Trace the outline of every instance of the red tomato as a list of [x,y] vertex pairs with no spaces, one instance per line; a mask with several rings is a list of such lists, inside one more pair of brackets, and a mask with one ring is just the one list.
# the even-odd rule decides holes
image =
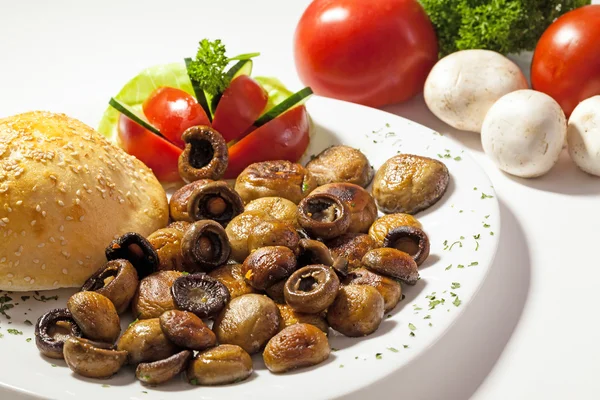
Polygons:
[[226,180],[236,178],[247,166],[253,163],[270,160],[288,160],[294,162],[299,160],[309,144],[309,118],[307,110],[303,105],[292,109],[253,131],[241,140],[229,148],[229,164],[225,176]]
[[210,125],[210,122],[204,110],[194,97],[182,90],[170,87],[160,87],[153,92],[143,104],[143,111],[149,122],[157,128],[163,136],[180,148],[184,148],[184,143],[181,139],[182,134],[188,127],[199,125]]
[[417,0],[380,0],[376,1],[358,0],[315,0],[309,6],[301,18],[295,33],[295,62],[301,80],[317,94],[341,99],[375,107],[407,100],[422,91],[426,77],[438,58],[437,38],[433,27],[427,15]]
[[126,152],[134,156],[146,164],[154,173],[159,180],[163,182],[175,182],[181,180],[178,170],[178,159],[182,150],[170,143],[166,140],[145,129],[121,113],[119,120],[118,130],[121,146]]
[[216,108],[213,123],[213,128],[219,132],[227,142],[237,139],[248,130],[263,112],[268,100],[268,93],[264,90],[260,84],[247,75],[240,75],[231,81],[229,86],[225,90]]
[[531,70],[532,88],[552,96],[561,106],[568,117],[578,103],[592,96],[600,94],[600,5],[591,5],[572,10],[559,18],[544,32],[537,45],[533,58]]

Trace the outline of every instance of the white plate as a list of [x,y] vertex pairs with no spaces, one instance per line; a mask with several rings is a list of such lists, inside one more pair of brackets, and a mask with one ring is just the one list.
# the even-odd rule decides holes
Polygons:
[[[407,367],[412,360],[441,337],[473,297],[486,276],[495,254],[500,227],[499,209],[491,183],[481,169],[460,145],[418,124],[381,111],[335,100],[315,97],[307,104],[317,132],[303,161],[330,145],[342,143],[362,149],[376,168],[390,157],[400,152],[412,153],[442,159],[449,168],[451,179],[447,192],[438,203],[418,216],[431,240],[431,256],[421,268],[421,279],[415,287],[403,286],[406,297],[382,324],[377,332],[365,338],[347,338],[332,334],[330,344],[335,350],[327,361],[319,366],[281,375],[270,374],[265,368],[260,356],[254,356],[255,373],[246,382],[220,387],[195,387],[188,384],[180,377],[161,387],[145,387],[136,381],[131,368],[124,368],[114,377],[105,381],[87,379],[73,375],[63,361],[44,359],[38,353],[33,339],[33,327],[24,321],[35,322],[42,313],[51,308],[64,307],[71,290],[42,293],[46,296],[59,295],[58,299],[45,302],[35,301],[32,293],[13,293],[9,295],[19,305],[9,311],[11,322],[0,315],[0,351],[3,367],[0,376],[0,394],[28,394],[47,398],[106,399],[213,399],[234,398],[257,399],[332,399],[372,384],[383,377]],[[429,296],[435,296],[434,301],[445,299],[432,310]],[[22,330],[22,335],[9,334],[8,329]],[[26,301],[21,300],[21,296],[33,296]]]

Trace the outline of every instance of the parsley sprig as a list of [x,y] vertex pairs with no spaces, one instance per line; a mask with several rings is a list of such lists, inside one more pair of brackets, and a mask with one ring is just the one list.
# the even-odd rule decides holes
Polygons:
[[247,60],[259,55],[261,53],[249,53],[243,54],[233,57],[227,57],[225,45],[219,39],[212,41],[204,38],[199,44],[198,50],[195,59],[190,62],[188,66],[188,72],[191,80],[196,82],[206,93],[212,96],[222,93],[229,84],[232,77],[227,74],[225,70],[230,61],[239,60]]

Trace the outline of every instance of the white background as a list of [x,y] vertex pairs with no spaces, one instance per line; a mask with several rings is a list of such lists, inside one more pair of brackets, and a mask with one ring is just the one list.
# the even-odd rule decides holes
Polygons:
[[[598,364],[600,357],[600,326],[598,314],[600,267],[598,252],[600,233],[600,179],[588,176],[576,169],[565,152],[556,167],[545,177],[533,180],[516,179],[499,172],[483,155],[478,135],[454,131],[438,121],[427,110],[420,97],[405,104],[385,109],[459,139],[481,164],[493,181],[501,203],[502,225],[499,253],[490,273],[479,294],[447,335],[420,358],[399,373],[351,398],[410,399],[600,399]],[[0,1],[0,117],[34,109],[46,109],[68,113],[96,126],[110,96],[115,94],[124,83],[144,67],[176,60],[194,53],[198,40],[206,37],[224,39],[230,54],[260,51],[262,55],[255,68],[255,74],[276,75],[294,90],[302,86],[296,75],[292,55],[292,39],[295,25],[309,0],[243,0],[149,1]]]

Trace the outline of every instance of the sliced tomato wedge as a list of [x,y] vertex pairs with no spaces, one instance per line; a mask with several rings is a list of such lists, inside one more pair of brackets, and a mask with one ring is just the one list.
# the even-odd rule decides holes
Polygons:
[[161,182],[175,182],[181,180],[178,170],[178,159],[182,150],[166,140],[147,130],[122,114],[119,116],[118,132],[122,148],[128,153],[134,156],[147,165]]
[[197,102],[195,98],[183,90],[171,87],[160,87],[153,92],[143,104],[143,110],[144,114],[150,123],[158,129],[167,139],[178,147],[182,148],[186,145],[181,138],[184,131],[191,126],[204,125],[210,125],[209,119],[201,105]]
[[249,164],[270,160],[287,160],[296,163],[307,149],[309,142],[309,129],[310,125],[308,113],[305,106],[299,106],[288,111],[253,131],[229,148],[229,165],[225,175],[225,179],[235,179]]
[[222,135],[227,142],[241,138],[245,132],[249,129],[262,113],[268,101],[268,94],[258,82],[246,75],[240,75],[232,80],[229,85],[225,90],[216,108],[212,126],[216,130]]

